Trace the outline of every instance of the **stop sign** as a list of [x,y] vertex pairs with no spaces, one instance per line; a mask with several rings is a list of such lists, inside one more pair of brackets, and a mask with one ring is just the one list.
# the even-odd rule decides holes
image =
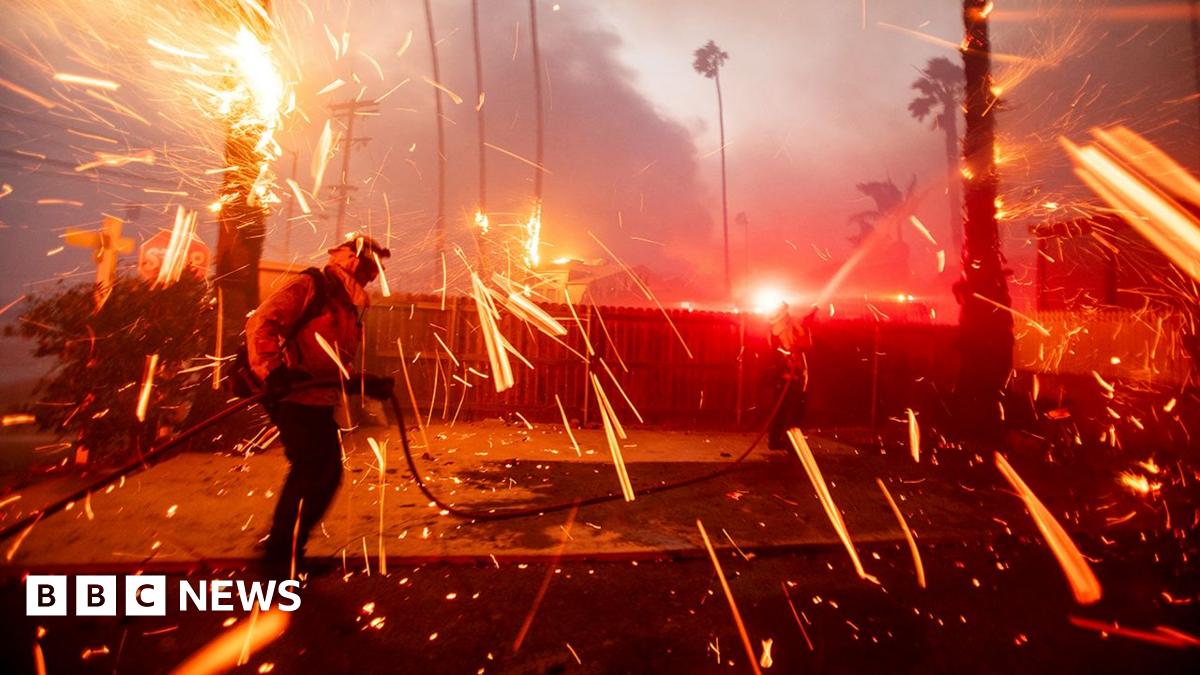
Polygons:
[[[148,280],[152,281],[157,278],[162,265],[163,259],[171,238],[171,230],[161,230],[141,244],[139,254],[138,269],[140,274]],[[202,278],[206,276],[211,258],[210,249],[194,234],[185,253],[186,259],[186,265]]]

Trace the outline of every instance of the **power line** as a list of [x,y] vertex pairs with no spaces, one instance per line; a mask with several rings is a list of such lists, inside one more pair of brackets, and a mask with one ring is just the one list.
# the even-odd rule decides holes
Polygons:
[[351,194],[359,188],[349,184],[349,176],[352,151],[356,144],[363,146],[372,139],[368,137],[354,137],[354,120],[360,114],[378,113],[378,104],[373,100],[355,100],[329,105],[332,118],[343,122],[346,130],[341,142],[342,161],[341,178],[340,184],[333,186],[339,198],[335,229],[335,239],[340,240],[344,232],[345,217]]

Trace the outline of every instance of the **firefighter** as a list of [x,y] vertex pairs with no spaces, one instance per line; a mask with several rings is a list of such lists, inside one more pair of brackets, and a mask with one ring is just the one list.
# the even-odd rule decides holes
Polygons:
[[[310,268],[273,293],[251,314],[246,326],[246,344],[250,370],[264,384],[266,408],[279,433],[290,467],[278,499],[269,536],[264,548],[264,562],[273,569],[286,570],[302,561],[310,531],[322,519],[340,484],[343,470],[340,431],[333,412],[341,397],[340,368],[318,340],[318,335],[343,364],[351,364],[362,337],[362,318],[369,301],[366,286],[377,278],[390,251],[367,236],[352,234],[346,241],[328,251],[330,257],[323,269]],[[364,376],[363,388],[370,397],[384,399],[392,395],[393,379]],[[314,379],[323,382],[319,385],[297,386]]]
[[788,429],[800,426],[806,409],[808,378],[807,352],[812,349],[812,326],[815,319],[816,308],[799,322],[791,315],[789,305],[783,301],[775,310],[768,315],[769,331],[768,341],[772,360],[771,373],[776,397],[782,397],[776,411],[769,424],[768,448],[775,450],[785,450],[789,447],[786,433]]

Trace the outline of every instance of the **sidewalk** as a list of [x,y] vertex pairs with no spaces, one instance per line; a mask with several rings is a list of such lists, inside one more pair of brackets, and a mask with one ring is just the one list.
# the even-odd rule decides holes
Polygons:
[[[182,453],[37,524],[16,550],[11,565],[126,564],[147,560],[168,561],[253,558],[257,541],[265,534],[287,464],[277,446],[251,457]],[[626,503],[620,500],[580,510],[563,552],[566,557],[651,557],[700,547],[695,521],[701,518],[717,546],[733,544],[744,549],[841,545],[797,459],[789,453],[756,449],[739,471],[705,482]],[[346,557],[350,566],[362,566],[365,552],[375,561],[381,529],[388,557],[406,558],[459,557],[516,559],[554,555],[562,539],[566,512],[509,521],[475,523],[442,514],[428,504],[410,479],[395,428],[373,427],[351,433],[344,441],[346,473],[341,491],[310,543],[309,555]],[[602,430],[575,430],[579,455],[560,425],[536,425],[533,430],[503,426],[498,420],[429,428],[430,449],[423,446],[420,433],[411,434],[414,454],[430,488],[444,501],[475,510],[562,502],[621,491]],[[990,461],[969,470],[932,465],[928,456],[918,465],[904,452],[864,451],[815,434],[810,444],[855,542],[902,541],[902,534],[874,479],[883,478],[919,540],[986,538],[1010,528],[1035,534],[1020,502],[1002,491]],[[753,435],[632,429],[622,449],[634,489],[707,473],[728,464],[752,442]],[[367,437],[386,443],[387,464],[384,507],[380,528],[379,473]],[[2,508],[7,520],[36,505],[23,499]],[[2,545],[6,553],[16,542],[11,538]]]

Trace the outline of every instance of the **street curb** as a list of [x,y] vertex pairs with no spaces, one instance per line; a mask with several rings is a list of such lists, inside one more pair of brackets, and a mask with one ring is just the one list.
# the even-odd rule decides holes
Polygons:
[[[605,563],[618,562],[657,562],[709,558],[705,548],[645,549],[630,551],[571,553],[511,553],[491,555],[466,554],[458,555],[387,555],[388,567],[418,566],[432,564],[471,566],[493,566],[523,564],[543,565],[547,564],[589,562]],[[218,571],[253,569],[257,563],[256,558],[211,558],[213,559],[147,561],[126,563],[110,562],[88,563],[42,563],[31,565],[0,565],[0,582],[22,577],[26,574],[64,573],[81,574],[126,573],[189,574],[203,570]],[[739,551],[759,557],[772,557],[806,553],[821,553],[843,549],[841,542],[836,541],[775,544],[762,546],[716,547],[719,552],[737,555]],[[950,543],[968,544],[994,540],[994,537],[968,538],[945,535],[920,539],[919,544],[935,545]],[[884,545],[907,546],[904,537],[855,540],[856,548]],[[348,569],[361,570],[361,557],[348,557],[346,562],[354,564]],[[309,559],[340,562],[340,555]],[[371,561],[377,564],[378,557],[372,556]]]

